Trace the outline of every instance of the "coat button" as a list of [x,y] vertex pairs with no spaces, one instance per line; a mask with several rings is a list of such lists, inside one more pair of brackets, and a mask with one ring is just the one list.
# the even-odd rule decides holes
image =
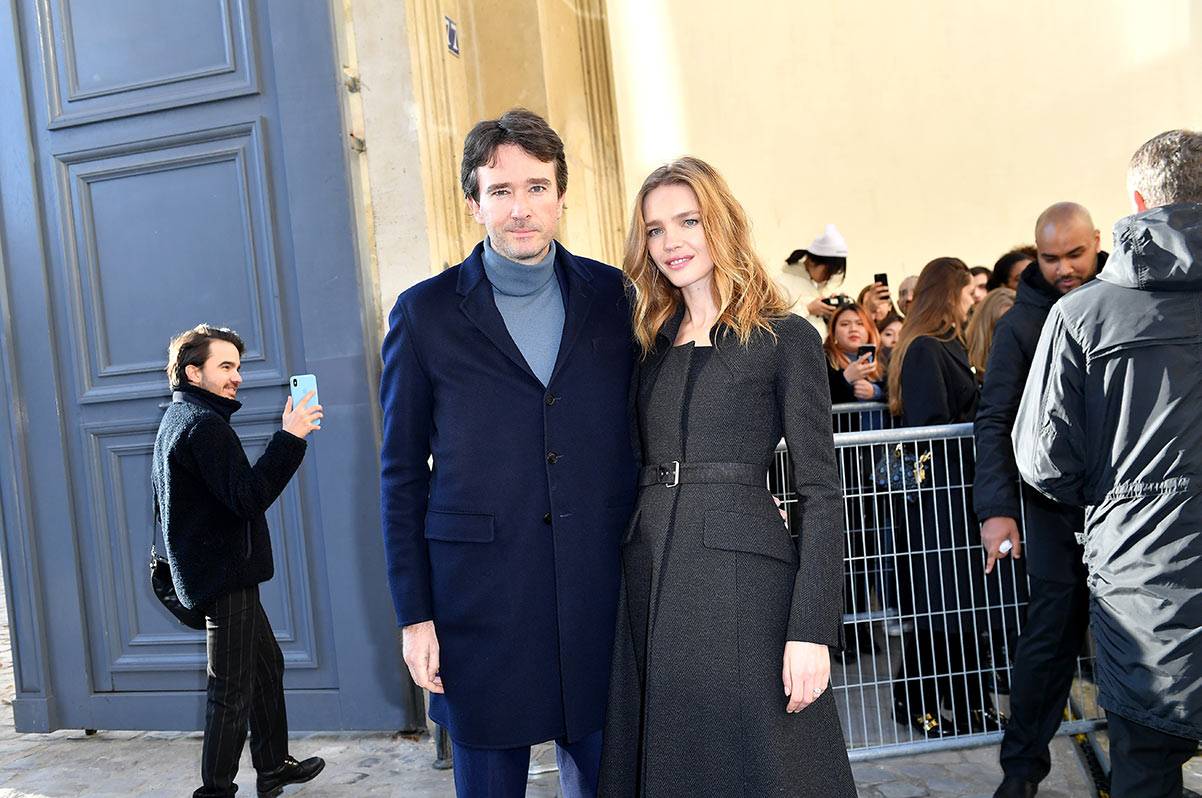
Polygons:
[[546,455],[546,461],[550,464],[554,464],[559,460],[559,456],[556,452],[551,452]]
[[545,397],[544,401],[547,406],[551,406],[554,405],[558,398],[552,394],[548,393]]
[[552,525],[552,516],[550,512],[544,514],[543,519],[543,523],[547,525]]

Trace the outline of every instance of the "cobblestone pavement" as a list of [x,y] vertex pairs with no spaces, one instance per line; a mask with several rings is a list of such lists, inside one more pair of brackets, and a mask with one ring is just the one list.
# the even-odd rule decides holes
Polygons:
[[[14,731],[11,707],[14,685],[4,594],[0,592],[0,798],[175,798],[188,795],[199,782],[200,734],[192,733],[102,731],[89,737],[81,731],[61,731],[50,734],[20,734]],[[453,794],[450,772],[431,769],[433,750],[428,737],[418,740],[377,733],[320,733],[292,735],[292,753],[299,757],[321,755],[328,761],[327,769],[311,784],[287,789],[285,795],[342,798],[447,798]],[[862,798],[977,798],[989,798],[1000,779],[996,746],[962,751],[947,751],[859,763],[853,766]],[[1053,748],[1053,772],[1040,790],[1041,798],[1078,798],[1093,794],[1069,740],[1058,737]],[[554,773],[531,777],[528,798],[551,798],[559,793]],[[241,764],[242,794],[254,795],[254,774],[247,750]],[[554,763],[553,751],[544,746],[535,751],[535,762]]]

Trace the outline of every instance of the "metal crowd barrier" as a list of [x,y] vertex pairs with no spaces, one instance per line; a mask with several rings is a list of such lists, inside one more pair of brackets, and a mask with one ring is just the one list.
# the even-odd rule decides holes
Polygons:
[[839,433],[889,429],[894,428],[896,420],[888,413],[888,404],[881,402],[867,402],[838,403],[832,406],[832,416],[834,432]]
[[[850,759],[859,760],[941,749],[996,744],[1003,734],[980,710],[991,709],[1007,714],[1011,657],[1026,614],[1027,582],[1022,560],[1001,559],[990,575],[984,575],[984,555],[971,505],[974,448],[971,424],[914,428],[878,429],[834,434],[844,500],[845,648],[832,659],[832,678]],[[1095,731],[1105,717],[1096,702],[1091,657],[1081,657],[1060,735]],[[788,452],[781,442],[770,486],[794,525],[797,501],[791,482]],[[924,731],[912,720],[925,714],[939,723],[935,733]]]

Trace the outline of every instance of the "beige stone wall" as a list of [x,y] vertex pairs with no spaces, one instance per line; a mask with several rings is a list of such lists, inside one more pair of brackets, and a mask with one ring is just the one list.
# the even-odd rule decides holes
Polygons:
[[[348,122],[366,147],[358,156],[359,216],[363,230],[361,247],[376,273],[382,310],[388,311],[397,292],[461,260],[484,234],[467,211],[458,184],[463,138],[474,123],[520,105],[544,115],[563,137],[569,164],[569,187],[561,239],[571,250],[612,261],[620,254],[622,192],[604,0],[342,0],[344,71],[359,78],[359,90],[348,98]],[[458,56],[446,47],[444,16],[458,23],[461,50]]]
[[1107,242],[1113,221],[1129,212],[1124,194],[1124,168],[1131,151],[1152,135],[1172,127],[1202,128],[1202,4],[1192,0],[1005,0],[848,3],[844,0],[769,0],[741,5],[709,0],[609,0],[609,28],[628,198],[653,166],[686,152],[708,159],[724,173],[751,215],[760,252],[774,269],[790,251],[811,241],[828,221],[837,223],[851,246],[849,286],[860,287],[877,271],[888,271],[894,284],[935,256],[954,255],[987,266],[1013,244],[1032,240],[1035,215],[1053,201],[1072,199],[1090,206]]

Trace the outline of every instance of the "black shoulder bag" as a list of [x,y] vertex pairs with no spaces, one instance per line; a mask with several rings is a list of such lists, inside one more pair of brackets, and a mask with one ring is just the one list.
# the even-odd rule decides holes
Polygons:
[[[207,627],[204,612],[184,606],[177,595],[174,585],[169,561],[159,556],[155,546],[156,533],[152,537],[152,543],[150,553],[150,572],[152,588],[156,597],[163,606],[184,625],[195,630],[203,630]],[[161,529],[160,513],[157,494],[154,498],[155,529]]]

